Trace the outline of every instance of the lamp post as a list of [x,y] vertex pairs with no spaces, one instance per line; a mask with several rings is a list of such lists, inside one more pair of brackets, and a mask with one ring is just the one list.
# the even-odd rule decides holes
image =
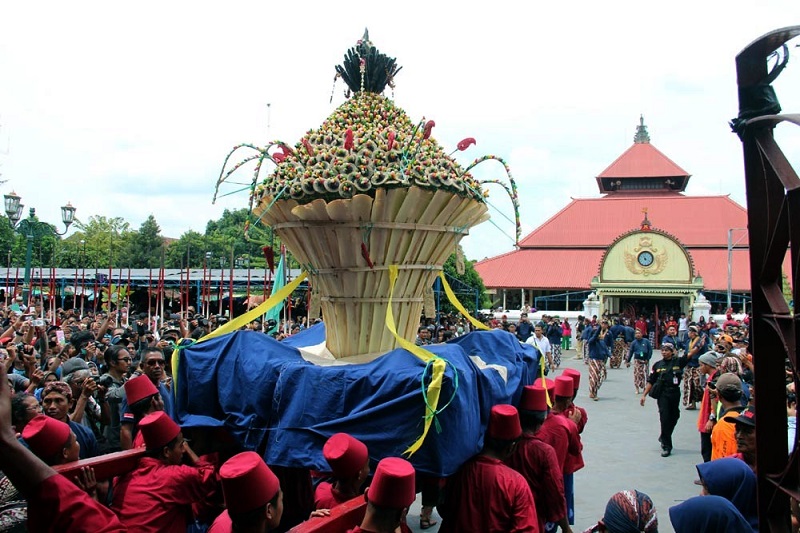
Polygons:
[[732,266],[733,250],[734,246],[740,242],[747,234],[742,235],[733,243],[733,231],[747,231],[747,228],[728,228],[727,249],[728,254],[727,269],[727,309],[732,308]]
[[23,288],[23,303],[28,304],[30,293],[30,282],[33,242],[35,238],[48,234],[65,235],[73,222],[76,209],[69,203],[61,207],[62,221],[65,226],[65,231],[61,233],[51,226],[36,219],[34,207],[29,208],[29,217],[20,221],[24,205],[20,204],[22,198],[13,192],[4,196],[5,211],[13,228],[27,239],[26,255]]

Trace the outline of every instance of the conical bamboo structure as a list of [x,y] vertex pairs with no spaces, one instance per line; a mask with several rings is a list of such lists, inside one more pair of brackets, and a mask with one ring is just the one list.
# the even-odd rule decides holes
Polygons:
[[[393,295],[393,311],[399,336],[412,340],[415,336],[422,311],[424,290],[432,285],[442,266],[468,228],[487,218],[486,205],[441,190],[433,191],[414,187],[407,189],[377,189],[374,198],[364,194],[328,202],[321,199],[302,205],[293,200],[276,202],[262,220],[270,224],[301,263],[307,266],[312,284],[318,290],[327,333],[326,346],[336,358],[362,354],[380,354],[395,348],[398,343],[384,324],[390,288],[388,265],[398,265],[399,272]],[[366,246],[372,267],[361,252],[362,244]]]
[[[342,105],[316,130],[309,131],[293,148],[283,145],[271,156],[278,166],[256,189],[254,212],[263,223],[272,227],[308,273],[319,297],[327,332],[326,347],[337,358],[366,354],[379,355],[396,347],[396,340],[384,324],[390,292],[389,266],[398,265],[399,273],[392,299],[398,335],[413,341],[420,319],[425,292],[469,228],[489,218],[480,185],[447,154],[431,136],[434,121],[411,122],[403,110],[379,93],[397,70],[394,60],[375,53],[371,43],[362,40],[349,54],[340,72],[356,94]],[[361,89],[356,84],[360,67]],[[383,76],[370,76],[370,68]]]

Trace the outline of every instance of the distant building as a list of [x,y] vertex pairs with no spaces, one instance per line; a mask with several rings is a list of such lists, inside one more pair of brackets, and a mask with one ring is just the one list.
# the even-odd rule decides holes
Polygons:
[[603,312],[651,313],[657,308],[662,312],[688,311],[700,292],[712,303],[712,312],[725,312],[729,279],[729,241],[731,246],[730,282],[733,306],[737,312],[750,305],[750,276],[746,209],[726,196],[688,196],[683,194],[691,176],[651,144],[642,118],[631,146],[595,178],[602,197],[574,199],[560,211],[520,241],[519,249],[478,262],[475,267],[494,297],[495,305],[507,309],[518,309],[525,305],[544,310],[582,310],[582,303],[590,293],[595,292]]

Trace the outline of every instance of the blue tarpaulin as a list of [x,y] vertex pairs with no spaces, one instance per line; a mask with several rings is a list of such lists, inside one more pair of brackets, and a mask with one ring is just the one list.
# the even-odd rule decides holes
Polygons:
[[[183,350],[179,367],[176,407],[180,424],[186,427],[226,427],[245,448],[263,451],[267,464],[327,470],[321,450],[329,435],[346,431],[366,444],[373,462],[388,456],[399,456],[422,434],[425,411],[422,376],[426,364],[404,349],[393,350],[369,363],[321,366],[304,360],[297,348],[324,342],[324,325],[320,324],[280,342],[258,332],[240,331],[203,342]],[[420,450],[409,459],[419,471],[438,476],[452,475],[462,463],[480,450],[491,406],[501,403],[517,404],[522,388],[537,378],[538,353],[505,331],[476,331],[443,344],[425,346],[428,350],[449,362],[445,373],[439,408],[452,399],[452,403],[437,417],[441,432],[432,426]]]

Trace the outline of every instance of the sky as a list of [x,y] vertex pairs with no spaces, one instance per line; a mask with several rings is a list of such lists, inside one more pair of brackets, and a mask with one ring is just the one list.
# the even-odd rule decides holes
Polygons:
[[[478,144],[456,156],[464,165],[487,153],[505,158],[519,186],[523,237],[574,199],[599,196],[595,177],[631,145],[640,114],[644,116],[652,144],[692,175],[686,194],[725,194],[745,206],[741,143],[726,125],[738,112],[734,58],[740,50],[767,31],[800,23],[800,2],[764,0],[754,12],[752,1],[576,2],[361,2],[342,2],[26,2],[5,3],[0,21],[0,154],[1,194],[15,191],[44,221],[59,222],[61,205],[70,200],[82,221],[93,215],[124,217],[135,229],[152,213],[166,236],[177,238],[188,229],[203,232],[208,220],[218,218],[224,209],[247,207],[246,191],[211,202],[224,157],[233,146],[246,141],[260,146],[276,138],[293,145],[308,129],[317,127],[344,99],[344,83],[333,86],[334,67],[368,26],[372,43],[403,67],[396,80],[393,99],[415,121],[425,117],[437,123],[432,135],[447,148],[471,136]],[[468,259],[481,259],[514,250],[513,208],[502,189],[493,185],[489,199],[492,221],[475,228],[462,242]],[[800,49],[792,45],[789,65],[774,85],[785,112],[800,112]],[[775,134],[796,168],[800,168],[800,133],[784,125]],[[505,179],[501,166],[486,163],[480,177]],[[238,181],[249,182],[251,174],[242,172]]]

